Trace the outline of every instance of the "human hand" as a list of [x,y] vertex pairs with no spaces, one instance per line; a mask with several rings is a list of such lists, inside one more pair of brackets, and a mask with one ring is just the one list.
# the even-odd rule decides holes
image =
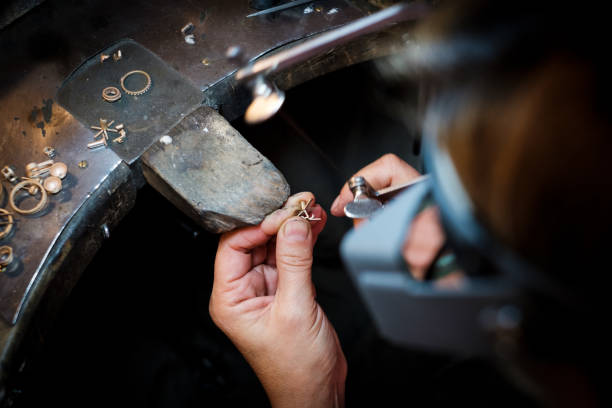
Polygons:
[[315,198],[311,193],[301,193],[290,197],[285,206],[266,217],[260,225],[245,228],[225,234],[221,237],[215,262],[214,282],[209,308],[213,321],[232,341],[250,364],[264,387],[273,407],[328,407],[344,405],[344,388],[347,366],[336,332],[315,299],[315,289],[311,279],[312,253],[314,244],[326,221],[326,212],[317,204],[309,211],[320,221],[307,221],[295,215],[300,202]]
[[[414,218],[402,251],[403,256],[409,267],[414,278],[421,280],[425,278],[425,274],[444,244],[445,236],[441,226],[437,207],[430,207],[425,209]],[[394,154],[386,154],[360,170],[356,174],[364,177],[375,190],[406,183],[420,176],[418,171]],[[335,216],[344,216],[344,207],[353,200],[353,195],[346,182],[331,207],[331,213]],[[355,220],[356,227],[364,220]]]

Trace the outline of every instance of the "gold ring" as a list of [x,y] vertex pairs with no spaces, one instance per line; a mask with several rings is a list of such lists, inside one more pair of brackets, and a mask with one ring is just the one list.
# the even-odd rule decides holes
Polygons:
[[2,239],[9,235],[13,227],[13,224],[14,220],[10,212],[9,213],[6,209],[0,208],[0,217],[6,217],[7,221],[6,220],[6,225],[2,231],[0,231],[0,239]]
[[[140,70],[134,70],[127,73],[120,79],[120,83],[122,88],[127,94],[135,96],[143,94],[149,90],[151,86],[151,78],[149,74],[144,71]],[[126,88],[124,83],[127,77],[134,74],[139,74],[145,76],[147,82],[143,88],[139,90],[135,91],[129,90]]]
[[9,246],[1,246],[0,249],[0,270],[3,271],[13,260],[13,251],[11,247]]
[[122,95],[119,89],[111,86],[112,87],[107,87],[103,89],[102,95],[103,99],[107,101],[108,102],[114,102],[120,99]]
[[[9,196],[9,203],[15,212],[26,215],[31,214],[38,212],[44,208],[48,200],[48,196],[46,191],[42,185],[38,181],[32,180],[24,180],[14,186]],[[19,190],[20,190],[28,186],[37,187],[41,194],[41,198],[38,204],[32,208],[27,210],[21,209],[15,204],[15,196]]]

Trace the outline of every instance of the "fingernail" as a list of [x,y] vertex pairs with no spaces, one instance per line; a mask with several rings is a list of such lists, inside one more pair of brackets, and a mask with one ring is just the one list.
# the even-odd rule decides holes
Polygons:
[[299,219],[294,218],[289,221],[285,224],[284,229],[285,236],[289,241],[296,242],[304,241],[307,237],[309,232],[309,227],[306,222]]

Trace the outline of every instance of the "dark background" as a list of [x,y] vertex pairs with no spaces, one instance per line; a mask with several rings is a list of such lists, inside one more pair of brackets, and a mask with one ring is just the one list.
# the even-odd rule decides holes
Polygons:
[[[11,406],[91,406],[210,407],[268,406],[267,398],[255,375],[228,339],[214,326],[207,312],[213,277],[213,263],[218,237],[200,229],[149,186],[140,190],[136,205],[99,251],[73,291],[53,331],[44,340],[44,354],[22,366],[20,376],[8,391]],[[240,119],[233,125],[283,172],[294,192],[310,190],[327,210],[347,178],[361,167],[390,151],[421,168],[418,126],[398,122],[397,113],[403,110],[406,118],[415,113],[417,89],[402,90],[401,98],[381,81],[372,63],[365,63],[323,77],[288,91],[286,104],[277,117],[259,126],[247,126]],[[338,244],[350,225],[349,220],[331,217],[316,246],[313,273],[318,299],[337,331],[349,364],[346,397],[348,406],[443,406],[468,402],[474,406],[526,406],[526,399],[505,381],[492,365],[477,359],[436,354],[398,348],[379,338],[372,322],[338,256]]]

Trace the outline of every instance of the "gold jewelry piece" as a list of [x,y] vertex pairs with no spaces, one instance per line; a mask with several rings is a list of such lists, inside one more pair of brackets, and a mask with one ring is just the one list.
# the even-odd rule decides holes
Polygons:
[[55,176],[49,176],[49,177],[45,179],[43,185],[46,191],[52,194],[55,194],[62,190],[62,182],[60,178]]
[[64,179],[67,174],[68,169],[66,164],[61,162],[57,162],[52,165],[49,170],[49,175],[57,177],[61,179]]
[[10,265],[13,260],[13,251],[11,247],[9,246],[1,246],[0,249],[0,272],[4,272],[6,268]]
[[43,153],[46,155],[51,159],[53,159],[56,155],[56,151],[53,147],[47,146],[45,148],[44,146]]
[[51,167],[55,162],[52,160],[47,160],[47,161],[39,163],[32,162],[26,165],[26,174],[28,178],[34,178],[39,177],[47,173]]
[[[100,118],[99,121],[100,126],[91,126],[91,128],[98,131],[94,136],[94,140],[98,138],[98,137],[102,135],[103,143],[106,147],[108,140],[108,132],[112,132],[116,133],[119,131],[110,127],[114,123],[114,119],[108,122],[108,120]],[[87,147],[91,148],[100,147],[101,145],[92,146],[90,147],[91,143]]]
[[90,149],[95,149],[104,146],[108,145],[107,144],[105,139],[103,139],[101,140],[92,142],[87,144],[87,147]]
[[9,181],[9,182],[14,184],[17,180],[17,178],[13,168],[7,165],[3,167],[1,171],[3,176]]
[[120,99],[122,95],[119,89],[111,86],[112,87],[107,87],[103,89],[102,95],[103,99],[107,101],[108,102],[114,102]]
[[[37,194],[40,188],[36,185],[32,185],[25,190],[27,190],[29,194],[33,196]],[[42,184],[42,178],[40,177],[35,178],[25,177],[24,177],[19,178],[23,181],[34,181],[40,184]]]
[[298,216],[307,220],[312,221],[317,221],[322,219],[320,218],[314,217],[314,214],[309,214],[308,211],[312,202],[311,198],[308,202],[302,201],[300,201],[301,210],[295,210],[298,211],[297,216]]
[[0,232],[0,239],[2,239],[9,235],[13,227],[14,220],[12,214],[8,211],[5,209],[0,208],[0,217],[6,217],[6,221],[1,223],[0,224],[1,225],[5,225],[4,229]]
[[[46,205],[48,200],[48,196],[46,191],[41,183],[35,180],[31,179],[27,179],[20,182],[11,190],[9,197],[9,203],[12,209],[17,213],[27,215],[36,213],[42,210]],[[27,188],[30,193],[33,187],[37,188],[41,195],[41,198],[37,205],[30,209],[22,209],[17,206],[15,202],[15,197],[17,193],[22,189]]]
[[[135,96],[143,94],[149,90],[151,86],[152,81],[150,75],[144,71],[140,70],[134,70],[127,73],[120,79],[120,83],[122,88],[127,94]],[[125,85],[125,81],[129,75],[139,74],[144,76],[146,80],[145,86],[141,89],[136,91],[128,90]]]

